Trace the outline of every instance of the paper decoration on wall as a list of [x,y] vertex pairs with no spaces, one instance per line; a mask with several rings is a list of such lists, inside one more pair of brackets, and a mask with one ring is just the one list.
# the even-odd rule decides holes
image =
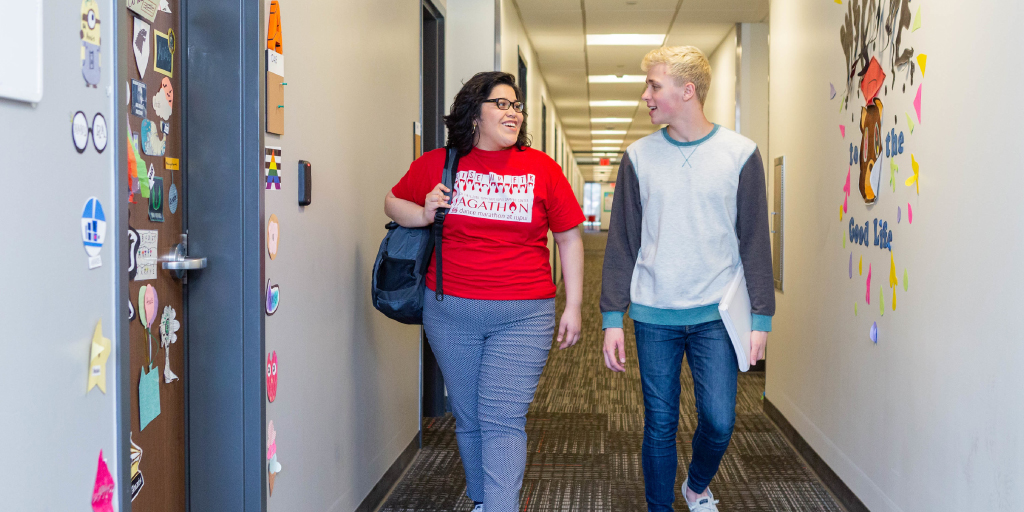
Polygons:
[[908,178],[905,182],[905,186],[916,186],[916,191],[919,195],[919,165],[913,153],[911,153],[912,167],[913,171],[913,175]]
[[912,208],[910,203],[908,203],[908,223],[912,224],[913,220],[913,215]]
[[845,184],[843,188],[844,196],[844,200],[842,208],[843,212],[848,212],[848,199],[851,193],[851,172],[852,166],[848,168],[848,172]]
[[922,108],[921,109],[922,92],[923,84],[919,85],[913,104],[915,109],[918,122],[920,125],[922,116],[921,112]]
[[155,289],[152,285],[140,286],[138,297],[138,316],[147,333],[148,358],[150,369],[152,371],[152,337],[151,326],[154,321],[156,313],[159,308],[159,300]]
[[873,204],[876,199],[877,188],[873,185],[877,178],[871,174],[877,170],[877,165],[881,160],[880,156],[882,151],[882,126],[883,105],[880,99],[875,98],[868,106],[862,108],[861,113],[860,128],[862,135],[862,141],[859,159],[860,171],[859,190],[866,204]]
[[130,469],[131,487],[130,489],[132,502],[136,498],[144,485],[144,480],[143,475],[140,469],[140,465],[143,451],[131,438],[131,431],[130,433]]
[[850,253],[849,264],[849,277],[851,280],[853,276],[852,271],[852,252]]
[[112,504],[115,487],[114,481],[106,463],[103,458],[103,453],[100,449],[98,460],[97,470],[91,502],[93,512],[113,512]]
[[268,28],[267,43],[267,49],[276,51],[278,53],[283,54],[283,40],[281,28],[280,6],[278,0],[272,0],[270,7],[270,15],[267,24]]
[[107,127],[105,118],[101,113],[94,114],[91,125],[83,111],[77,111],[72,118],[72,135],[74,146],[79,154],[83,153],[87,148],[90,140],[92,140],[95,150],[99,153],[103,152],[107,144]]
[[154,60],[154,70],[169,77],[173,77],[173,55],[176,49],[176,37],[172,28],[166,34],[159,31],[153,31],[155,57]]
[[89,257],[88,263],[91,270],[102,265],[100,253],[105,237],[105,232],[106,224],[105,217],[101,203],[96,197],[91,197],[86,201],[81,218],[81,233],[84,247],[86,252]]
[[145,119],[147,108],[147,86],[142,82],[131,78],[131,114]]
[[914,32],[921,28],[921,7],[919,6],[914,17],[913,24],[910,32]]
[[279,285],[271,285],[268,278],[266,292],[266,311],[268,316],[273,315],[278,309],[280,297]]
[[901,207],[898,206],[897,209],[897,224],[899,224],[901,220]]
[[890,269],[889,284],[892,290],[892,295],[893,299],[892,308],[895,312],[896,306],[896,288],[898,284],[898,280],[896,276],[896,270],[894,262],[894,258],[890,250]]
[[840,132],[842,137],[845,138],[845,125],[842,125],[842,124],[838,127],[840,128]]
[[156,279],[157,269],[157,260],[158,256],[157,251],[158,231],[154,230],[136,230],[140,238],[135,258],[136,262],[137,271],[133,280],[139,281]]
[[870,305],[871,291],[871,282],[872,268],[869,262],[869,268],[867,276],[866,285],[866,292],[865,297],[866,303]]
[[926,72],[926,67],[927,55],[925,54],[919,54],[917,57],[917,61],[919,66],[921,70],[923,76]]
[[[140,78],[144,78],[145,73],[148,68],[150,56],[150,49],[151,27],[145,22],[137,18],[133,18],[134,20],[132,44],[134,54],[136,59],[136,63]],[[127,0],[129,4],[129,9],[131,3],[137,0]]]
[[171,117],[173,108],[173,88],[169,77],[163,77],[161,84],[161,88],[156,93],[153,98],[153,108],[158,117],[166,121]]
[[280,6],[277,0],[271,0],[270,15],[267,22],[267,65],[266,88],[266,129],[267,133],[283,134],[284,110],[284,68],[283,41]]
[[163,177],[157,177],[153,179],[155,182],[150,194],[148,215],[151,222],[164,222],[163,205]]
[[895,175],[898,171],[898,167],[895,162],[895,158],[890,158],[890,185],[895,193]]
[[159,387],[159,372],[150,365],[148,373],[145,367],[141,368],[141,373],[139,387],[139,398],[140,430],[144,430],[146,426],[158,416],[161,412]]
[[909,130],[910,133],[913,134],[915,126],[915,125],[908,113],[905,113]]
[[102,336],[102,320],[99,320],[95,328],[91,343],[90,354],[89,373],[86,394],[97,386],[105,395],[106,371],[106,364],[111,352],[111,340]]
[[267,388],[268,400],[272,403],[276,398],[278,380],[277,373],[277,361],[276,350],[272,354],[268,354],[267,359]]
[[886,76],[876,58],[872,57],[868,65],[862,78],[860,88],[866,103],[870,104],[884,84]]
[[858,275],[863,275],[863,256],[861,256],[859,260]]
[[268,220],[267,231],[267,245],[268,253],[271,259],[271,260],[275,259],[278,251],[279,235],[280,229],[278,219],[273,213]]
[[877,322],[873,322],[873,323],[869,331],[869,339],[875,344],[877,344],[878,338],[878,333]]
[[277,434],[272,420],[268,422],[267,433],[267,461],[271,460],[276,454],[276,436]]
[[835,98],[836,94],[837,94],[834,84],[830,83],[830,100]]
[[126,0],[126,7],[143,17],[150,22],[154,22],[160,4],[158,0]]
[[160,0],[159,10],[166,13],[171,14],[172,14],[172,12],[169,7],[168,0]]
[[164,348],[165,356],[165,364],[163,372],[165,383],[170,383],[178,379],[177,375],[172,372],[169,365],[170,356],[169,351],[170,345],[176,342],[177,338],[176,333],[180,327],[180,323],[176,319],[176,311],[170,306],[165,306],[163,312],[160,323],[161,346]]
[[99,10],[96,0],[83,0],[81,8],[82,12],[82,17],[80,35],[82,42],[81,54],[82,64],[82,74],[87,86],[97,87],[101,79],[101,34]]
[[884,296],[884,287],[880,285],[879,294],[879,298],[880,316],[884,316],[885,307]]
[[281,466],[277,459],[277,454],[276,437],[277,433],[272,420],[268,423],[267,434],[267,449],[269,485],[270,495],[272,496],[274,486],[277,473],[281,472]]
[[153,156],[163,156],[165,152],[165,145],[166,141],[160,137],[161,133],[158,129],[157,125],[148,119],[143,119],[141,125],[141,130],[142,150],[146,155]]
[[908,280],[908,273],[907,269],[904,270],[903,283],[903,288],[905,292],[908,291],[908,285],[909,287]]
[[279,191],[281,187],[281,178],[279,173],[282,151],[280,147],[273,147],[267,146],[265,149],[265,162],[266,184],[266,189],[269,190],[273,187]]

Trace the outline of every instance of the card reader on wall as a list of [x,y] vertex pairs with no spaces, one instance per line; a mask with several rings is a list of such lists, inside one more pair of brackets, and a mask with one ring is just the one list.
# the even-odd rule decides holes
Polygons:
[[311,164],[308,162],[303,160],[299,160],[298,165],[298,204],[301,206],[306,206],[311,204]]

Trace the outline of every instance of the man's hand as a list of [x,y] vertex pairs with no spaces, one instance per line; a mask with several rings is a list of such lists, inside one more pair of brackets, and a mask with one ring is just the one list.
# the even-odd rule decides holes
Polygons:
[[752,366],[757,364],[757,361],[764,359],[768,333],[764,331],[751,331],[751,341],[750,364]]
[[611,371],[621,372],[625,371],[624,365],[626,361],[624,347],[624,332],[623,328],[607,328],[605,330],[603,351],[606,365]]

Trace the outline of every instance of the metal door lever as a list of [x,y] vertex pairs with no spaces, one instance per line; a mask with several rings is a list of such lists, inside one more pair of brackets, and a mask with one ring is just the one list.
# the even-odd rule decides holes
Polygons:
[[173,255],[161,258],[160,260],[163,269],[174,271],[174,275],[179,279],[186,280],[186,271],[202,269],[207,267],[207,257],[187,257],[187,235],[182,234],[182,242],[175,246]]

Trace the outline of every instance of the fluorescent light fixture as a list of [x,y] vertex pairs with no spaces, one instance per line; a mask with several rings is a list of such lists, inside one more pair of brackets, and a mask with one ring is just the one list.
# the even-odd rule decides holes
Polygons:
[[590,106],[595,107],[635,107],[639,104],[639,100],[604,100],[602,101],[590,101]]
[[618,151],[619,147],[593,147],[592,149],[596,151]]
[[595,139],[590,142],[595,145],[604,144],[622,144],[624,141],[621,139]]
[[591,130],[592,135],[624,135],[628,132],[625,130]]
[[613,75],[590,75],[588,79],[590,83],[646,83],[646,75],[623,75],[619,76]]
[[591,118],[591,123],[628,123],[632,122],[632,118],[621,118],[609,117],[607,118]]
[[665,34],[587,34],[587,45],[629,45],[652,46],[661,46],[665,39]]

